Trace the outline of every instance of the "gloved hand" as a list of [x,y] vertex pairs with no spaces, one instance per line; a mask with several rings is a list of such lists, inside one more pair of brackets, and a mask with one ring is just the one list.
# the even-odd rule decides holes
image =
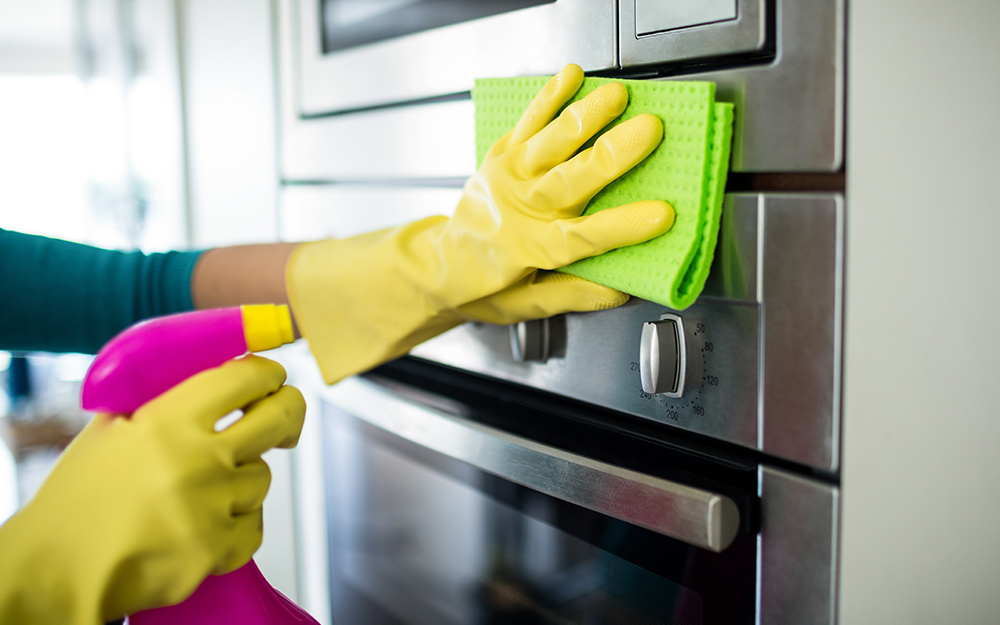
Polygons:
[[287,266],[286,286],[298,327],[310,345],[328,384],[401,355],[415,345],[469,319],[505,323],[570,311],[603,309],[621,304],[628,298],[617,291],[580,280],[537,273],[565,266],[579,259],[650,239],[665,232],[673,223],[673,211],[665,202],[651,200],[623,206],[580,217],[589,200],[602,188],[645,158],[661,142],[662,123],[653,115],[639,115],[601,135],[592,147],[576,154],[587,141],[624,111],[628,97],[626,87],[617,83],[606,84],[555,116],[583,83],[583,71],[571,64],[550,80],[530,104],[514,129],[491,146],[479,170],[469,179],[452,218],[434,217],[400,227],[342,240],[304,244],[295,250]]
[[[297,388],[283,386],[285,371],[275,362],[253,355],[198,374],[144,405],[129,418],[98,413],[63,454],[33,499],[0,528],[0,622],[97,625],[146,609],[179,603],[190,595],[206,576],[232,571],[247,563],[262,541],[262,504],[270,482],[270,471],[260,455],[270,448],[295,446],[303,423],[305,404]],[[242,408],[243,418],[218,433],[213,427],[221,417]]]

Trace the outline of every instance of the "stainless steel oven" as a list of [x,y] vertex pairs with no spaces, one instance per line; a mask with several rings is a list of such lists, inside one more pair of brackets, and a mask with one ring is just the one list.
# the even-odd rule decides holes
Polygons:
[[402,103],[467,92],[476,77],[554,73],[564,64],[573,61],[589,71],[617,70],[621,57],[628,66],[656,63],[668,58],[673,64],[696,63],[712,57],[749,57],[768,53],[768,0],[728,0],[661,2],[650,0],[617,3],[604,0],[324,0],[299,3],[298,13],[299,34],[296,45],[304,80],[299,85],[299,113],[314,116],[373,106]]
[[[694,306],[682,312],[637,299],[618,309],[503,327],[471,323],[419,346],[408,357],[316,393],[320,423],[300,471],[323,477],[303,498],[322,531],[302,543],[304,556],[318,564],[338,623],[835,623],[839,509],[841,322],[843,274],[843,3],[837,0],[737,0],[661,3],[640,0],[489,3],[488,14],[433,27],[436,2],[372,3],[362,38],[334,45],[352,2],[278,1],[281,98],[282,237],[345,236],[452,210],[474,165],[473,112],[467,91],[476,76],[550,73],[571,60],[600,75],[656,80],[703,79],[717,82],[717,98],[737,104],[733,159],[718,247],[707,288]],[[675,370],[678,388],[655,388],[641,378],[656,365]],[[405,11],[425,13],[414,28],[376,24]],[[329,16],[339,3],[340,23]]]
[[623,415],[403,360],[360,379],[349,380],[330,392],[322,410],[326,508],[333,622],[377,624],[556,623],[663,623],[746,624],[758,622],[827,622],[837,489],[782,468],[761,464],[753,454],[674,436]]
[[734,457],[709,461],[686,448],[657,443],[629,432],[598,412],[567,415],[564,406],[544,406],[522,392],[460,378],[454,390],[464,399],[429,393],[427,387],[442,380],[399,364],[377,376],[348,382],[324,408],[327,501],[334,622],[447,624],[484,623],[752,623],[755,614],[756,466]]

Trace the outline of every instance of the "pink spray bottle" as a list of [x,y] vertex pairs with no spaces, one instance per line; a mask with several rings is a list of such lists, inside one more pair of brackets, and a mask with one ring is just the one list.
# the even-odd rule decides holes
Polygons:
[[[287,306],[258,305],[189,312],[151,319],[131,326],[105,345],[92,363],[83,384],[81,405],[85,410],[112,413],[131,413],[144,403],[193,375],[247,353],[273,349],[294,340],[290,315]],[[162,625],[183,623],[187,625],[253,625],[318,624],[311,616],[271,586],[252,560],[241,568],[224,575],[208,577],[187,600],[177,605],[149,610],[129,616],[129,625]]]

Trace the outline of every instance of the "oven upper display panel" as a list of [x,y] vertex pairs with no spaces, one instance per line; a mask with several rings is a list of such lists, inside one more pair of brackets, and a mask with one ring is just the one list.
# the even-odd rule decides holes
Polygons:
[[554,0],[322,0],[322,38],[324,54],[450,25],[530,7],[546,4],[551,4]]

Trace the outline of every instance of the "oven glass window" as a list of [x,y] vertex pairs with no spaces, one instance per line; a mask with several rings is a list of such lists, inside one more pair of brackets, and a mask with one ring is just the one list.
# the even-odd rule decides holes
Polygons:
[[538,5],[549,4],[555,0],[322,0],[323,53],[328,53],[458,23]]
[[752,623],[754,606],[754,538],[740,539],[722,554],[713,554],[524,488],[398,438],[328,405],[323,408],[333,616],[340,625],[432,625],[579,624],[583,625]]

